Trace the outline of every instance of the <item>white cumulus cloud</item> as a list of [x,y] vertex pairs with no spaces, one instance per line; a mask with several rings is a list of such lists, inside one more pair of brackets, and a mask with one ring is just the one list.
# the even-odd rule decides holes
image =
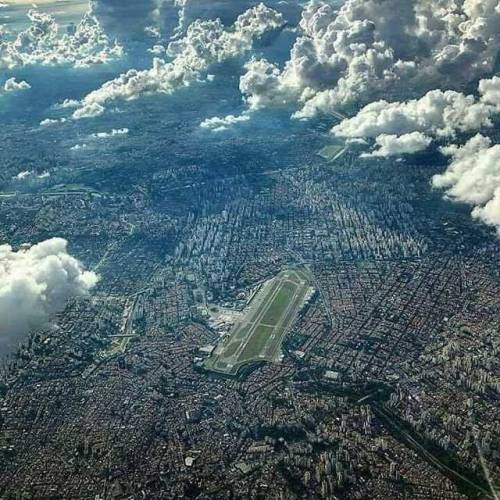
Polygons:
[[234,125],[238,123],[249,121],[250,116],[246,114],[237,116],[231,114],[224,117],[212,117],[205,120],[200,124],[200,127],[206,129],[210,130],[214,132],[221,132],[226,130]]
[[7,80],[4,85],[4,91],[7,92],[16,92],[24,90],[27,90],[31,88],[30,84],[25,81],[19,81],[19,82],[13,77]]
[[44,179],[50,177],[50,173],[47,171],[43,172],[40,174],[36,174],[34,171],[30,170],[25,170],[20,172],[12,178],[15,180],[23,180],[29,178]]
[[490,225],[495,226],[500,235],[500,144],[493,145],[491,139],[478,134],[462,146],[453,145],[442,148],[443,153],[451,157],[452,161],[444,173],[434,176],[432,180],[433,186],[445,190],[447,197],[459,201],[464,202],[473,206],[472,216]]
[[65,123],[67,121],[65,118],[55,119],[48,118],[41,121],[40,124],[41,127],[48,127],[56,125],[61,123]]
[[244,65],[246,72],[241,76],[239,86],[240,90],[251,110],[255,110],[276,105],[286,104],[289,97],[288,93],[281,86],[279,81],[280,77],[280,72],[278,67],[265,59],[259,59],[253,58]]
[[478,87],[479,97],[464,94],[450,90],[446,91],[438,90],[429,91],[426,95],[419,99],[415,99],[404,102],[388,102],[384,100],[372,102],[364,107],[354,116],[342,121],[331,130],[337,137],[348,138],[373,138],[379,146],[384,136],[407,136],[411,134],[418,133],[434,138],[453,138],[459,133],[473,132],[493,126],[492,118],[500,111],[500,94],[498,90],[500,79],[496,78],[488,80],[481,80]]
[[122,128],[120,129],[112,129],[111,131],[107,132],[99,132],[91,134],[90,138],[99,139],[105,139],[114,137],[119,136],[127,135],[129,133],[129,129],[127,128]]
[[74,111],[72,118],[76,120],[84,118],[92,118],[97,117],[103,114],[105,110],[104,106],[98,103],[99,102],[90,101],[88,102],[84,102],[82,106]]
[[482,102],[495,106],[500,111],[500,77],[496,76],[488,80],[481,80],[479,83],[479,91],[482,97],[481,98]]
[[420,132],[411,132],[411,133],[400,135],[381,134],[376,139],[376,143],[377,149],[370,153],[361,155],[367,157],[386,157],[407,154],[412,154],[426,149],[433,140],[429,137]]
[[0,346],[6,349],[31,330],[46,325],[52,314],[62,311],[70,298],[82,296],[86,296],[99,280],[94,272],[85,271],[80,261],[68,254],[66,240],[59,238],[53,238],[27,248],[22,248],[16,251],[9,245],[0,245]]

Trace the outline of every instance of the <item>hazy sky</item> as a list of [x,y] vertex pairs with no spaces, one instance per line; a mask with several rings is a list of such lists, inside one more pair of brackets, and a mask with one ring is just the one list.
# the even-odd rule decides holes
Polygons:
[[28,23],[26,12],[34,6],[38,6],[43,11],[51,14],[63,25],[70,22],[77,22],[88,9],[88,0],[39,0],[35,1],[29,0],[0,0],[0,23],[12,30],[16,31],[20,29],[25,29]]
[[57,4],[61,5],[66,4],[70,5],[88,3],[83,0],[37,0],[36,2],[31,0],[3,0],[0,4],[13,5],[29,5],[34,4],[38,5],[47,4]]

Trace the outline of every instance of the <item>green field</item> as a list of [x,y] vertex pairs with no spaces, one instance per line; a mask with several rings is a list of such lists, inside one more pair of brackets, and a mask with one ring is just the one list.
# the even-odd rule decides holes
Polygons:
[[295,295],[297,288],[295,284],[290,282],[284,282],[277,292],[270,306],[267,310],[261,322],[262,324],[274,326],[277,325],[283,315],[286,311],[288,305]]
[[322,148],[317,154],[325,160],[330,162],[333,161],[342,155],[345,150],[345,144],[332,144]]
[[290,269],[282,272],[274,278],[264,283],[248,307],[241,321],[236,324],[228,335],[221,340],[214,351],[204,364],[205,369],[228,375],[236,375],[241,367],[250,363],[261,361],[276,362],[280,360],[281,346],[283,339],[301,307],[310,288],[310,283],[307,273],[301,270]]
[[260,354],[262,353],[271,334],[273,329],[272,327],[267,327],[260,325],[255,331],[252,337],[252,342],[248,342],[245,346],[242,351],[239,359],[243,361],[250,361],[259,357]]

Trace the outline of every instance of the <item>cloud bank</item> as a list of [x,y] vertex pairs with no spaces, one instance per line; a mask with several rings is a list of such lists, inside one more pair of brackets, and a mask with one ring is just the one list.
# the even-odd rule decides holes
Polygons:
[[28,12],[28,17],[31,23],[27,29],[19,33],[14,40],[9,40],[0,34],[0,69],[6,69],[10,70],[20,66],[35,64],[52,65],[72,65],[76,67],[82,67],[105,62],[122,56],[123,50],[117,43],[112,44],[95,17],[90,13],[86,14],[72,32],[60,34],[58,25],[51,15],[33,9]]
[[421,95],[432,88],[456,89],[491,72],[500,49],[500,5],[498,0],[348,0],[339,8],[322,0],[312,0],[305,5],[299,27],[300,34],[291,50],[289,59],[282,70],[272,62],[262,60],[250,66],[242,81],[242,93],[250,107],[284,103],[297,107],[295,118],[310,118],[318,113],[341,109],[348,109],[355,104],[363,104],[387,94]]
[[[453,138],[459,133],[473,132],[493,125],[492,119],[500,110],[500,78],[494,76],[492,79],[480,81],[478,88],[479,98],[453,91],[432,90],[420,99],[415,99],[404,102],[389,102],[382,100],[373,102],[365,106],[354,116],[345,120],[333,127],[332,131],[337,137],[346,138],[373,138],[379,145],[387,135],[397,136],[400,143],[410,137],[416,138],[416,133],[420,134],[422,149],[426,148],[430,142],[422,140],[423,135],[434,138]],[[389,156],[393,154],[401,154],[397,150],[386,148],[383,155],[379,152],[379,156]]]
[[188,27],[185,37],[168,43],[166,54],[172,58],[168,63],[165,59],[155,58],[151,69],[140,71],[132,69],[113,80],[107,82],[100,88],[87,95],[82,101],[80,106],[73,114],[74,119],[94,117],[103,113],[108,102],[119,99],[130,100],[145,95],[157,93],[171,94],[179,88],[188,86],[204,78],[210,65],[222,62],[230,58],[240,56],[252,48],[253,40],[261,36],[268,31],[280,27],[283,23],[282,15],[276,11],[260,4],[240,15],[230,29],[226,29],[220,20],[204,21],[197,20]]
[[492,141],[479,133],[461,146],[453,145],[442,148],[444,154],[451,157],[452,161],[444,173],[433,177],[432,182],[434,187],[446,190],[446,194],[449,198],[466,203],[473,206],[472,216],[489,225],[495,226],[500,236],[500,144],[492,145]]
[[10,245],[0,245],[0,352],[15,342],[31,330],[46,325],[50,315],[62,311],[70,298],[87,295],[97,282],[97,276],[92,272],[84,270],[82,264],[67,252],[67,241],[60,238],[53,238],[15,252]]

